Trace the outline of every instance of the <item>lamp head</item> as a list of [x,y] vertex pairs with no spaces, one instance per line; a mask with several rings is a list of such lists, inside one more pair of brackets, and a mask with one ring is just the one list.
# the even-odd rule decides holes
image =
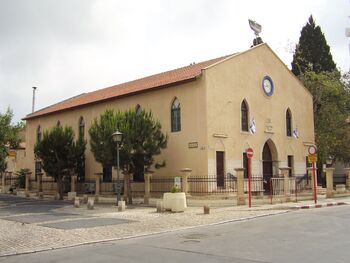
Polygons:
[[112,138],[114,142],[120,143],[122,140],[122,138],[123,134],[117,130],[117,131],[112,134]]

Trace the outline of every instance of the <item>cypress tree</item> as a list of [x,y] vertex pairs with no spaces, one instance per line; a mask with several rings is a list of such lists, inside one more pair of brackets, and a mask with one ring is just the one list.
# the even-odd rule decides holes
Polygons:
[[327,71],[330,72],[336,70],[336,65],[333,60],[330,50],[330,48],[322,31],[319,25],[317,27],[314,20],[311,14],[306,25],[302,28],[300,38],[295,50],[292,63],[292,72],[297,76],[301,75],[307,71],[312,71],[318,73]]

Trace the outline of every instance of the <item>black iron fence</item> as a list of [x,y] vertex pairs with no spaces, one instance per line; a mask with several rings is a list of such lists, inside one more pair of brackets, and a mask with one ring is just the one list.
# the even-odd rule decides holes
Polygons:
[[18,183],[18,175],[15,174],[11,172],[5,172],[3,176],[5,176],[5,185],[8,186],[12,187],[16,187]]
[[95,194],[96,188],[96,180],[86,180],[83,182],[77,182],[76,186],[77,190],[78,193],[83,194]]
[[41,183],[43,192],[56,192],[57,190],[57,182],[51,177],[45,177],[47,178],[42,178],[42,182]]
[[[174,187],[175,183],[175,176],[152,176],[150,180],[150,192],[151,196],[155,197],[159,197],[163,195],[163,193],[168,192],[170,192],[173,187]],[[182,187],[183,187],[182,177],[176,177],[178,178],[181,185],[181,187],[179,190],[183,191]]]
[[333,186],[335,189],[336,185],[342,184],[346,185],[347,179],[347,178],[346,174],[334,174],[333,177]]

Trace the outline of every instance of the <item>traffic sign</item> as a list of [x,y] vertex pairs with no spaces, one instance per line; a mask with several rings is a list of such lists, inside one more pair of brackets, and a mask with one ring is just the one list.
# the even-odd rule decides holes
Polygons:
[[317,149],[315,145],[311,145],[310,147],[309,145],[308,151],[310,155],[315,155],[317,151]]
[[248,148],[246,151],[247,156],[248,158],[252,158],[254,153],[253,149],[252,148]]
[[315,154],[309,154],[308,157],[308,162],[311,163],[317,162],[317,155]]

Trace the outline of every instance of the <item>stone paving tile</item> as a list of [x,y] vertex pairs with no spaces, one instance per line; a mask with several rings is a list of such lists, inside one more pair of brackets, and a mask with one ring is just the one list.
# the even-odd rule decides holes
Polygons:
[[[71,205],[60,208],[54,209],[54,213],[72,214],[102,218],[106,218],[132,221],[128,223],[108,225],[87,228],[65,229],[60,229],[44,227],[36,223],[28,224],[0,219],[0,256],[38,251],[90,243],[117,239],[177,230],[185,228],[237,220],[242,220],[262,216],[272,215],[287,212],[289,209],[285,205],[281,206],[262,206],[250,208],[233,206],[229,207],[211,208],[210,215],[203,215],[203,207],[189,207],[184,213],[156,213],[155,208],[143,207],[139,207],[121,212],[116,212],[116,207],[111,205],[97,206],[95,210],[88,210],[85,208],[75,208]],[[65,219],[61,221],[75,220],[74,216],[72,219]]]
[[[190,208],[183,213],[155,213],[155,208],[141,208],[139,209],[131,209],[124,212],[106,212],[102,209],[102,213],[95,212],[94,216],[106,218],[129,220],[133,222],[125,224],[118,224],[88,228],[70,229],[69,230],[44,227],[36,224],[28,224],[0,219],[0,255],[5,255],[23,253],[50,249],[76,245],[104,240],[109,240],[129,237],[137,235],[143,235],[201,225],[222,221],[250,217],[260,215],[277,213],[280,211],[244,211],[231,213],[229,209],[221,209],[209,215],[204,215],[202,209],[198,208]],[[62,209],[65,213],[67,209]]]

